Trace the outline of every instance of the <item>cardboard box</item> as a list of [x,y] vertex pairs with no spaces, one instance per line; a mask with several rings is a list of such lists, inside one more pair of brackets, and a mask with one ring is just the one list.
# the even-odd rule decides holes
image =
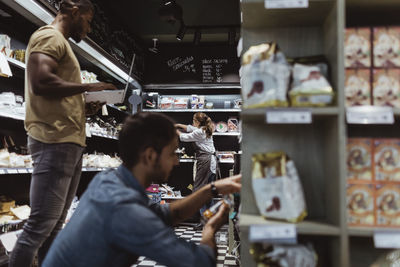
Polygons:
[[374,27],[373,30],[373,63],[374,67],[400,67],[400,27]]
[[373,226],[375,223],[375,215],[374,211],[375,195],[375,189],[374,185],[348,184],[347,189],[347,217],[348,225],[355,226]]
[[372,151],[373,143],[372,139],[362,138],[349,138],[347,142],[347,158],[346,162],[347,166],[347,179],[350,181],[365,181],[370,182],[373,180],[372,167]]
[[376,198],[376,218],[377,226],[394,227],[400,227],[400,184],[388,184],[386,185],[377,185]]
[[345,84],[345,88],[346,106],[372,105],[371,96],[371,73],[369,69],[347,69],[346,71]]
[[344,47],[345,59],[345,68],[367,68],[371,67],[371,32],[370,28],[347,28],[345,32],[345,43]]
[[400,107],[400,69],[373,69],[373,104],[377,106],[383,106]]
[[400,139],[374,139],[374,161],[375,181],[380,182],[400,182]]

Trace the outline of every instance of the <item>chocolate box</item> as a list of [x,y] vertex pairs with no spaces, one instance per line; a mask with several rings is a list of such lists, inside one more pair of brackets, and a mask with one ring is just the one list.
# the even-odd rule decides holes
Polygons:
[[347,142],[347,157],[346,161],[347,167],[347,179],[355,181],[372,181],[373,176],[372,171],[372,151],[373,143],[372,139],[362,138],[349,138]]
[[374,139],[374,161],[375,181],[380,182],[400,182],[400,139]]
[[383,106],[400,107],[400,69],[373,69],[373,104],[377,106]]
[[346,106],[371,105],[372,101],[371,100],[371,86],[370,81],[371,73],[369,69],[347,69],[346,72],[345,84],[345,88]]
[[345,43],[344,47],[345,59],[345,68],[369,68],[371,65],[371,32],[370,28],[347,28],[345,32]]
[[376,198],[376,226],[395,227],[400,227],[400,185],[396,184],[388,184],[386,185],[377,185]]
[[354,184],[348,184],[347,189],[347,217],[348,225],[355,226],[373,226],[375,223],[374,205],[375,201],[374,197],[375,193],[375,189],[374,185]]
[[374,27],[373,30],[373,62],[374,67],[400,67],[400,27]]

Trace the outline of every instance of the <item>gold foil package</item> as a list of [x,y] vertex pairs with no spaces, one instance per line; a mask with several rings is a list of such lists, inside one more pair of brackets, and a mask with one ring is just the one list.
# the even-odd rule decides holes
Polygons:
[[283,220],[291,222],[298,222],[303,220],[307,215],[304,195],[300,179],[293,161],[283,152],[273,152],[262,154],[254,154],[252,158],[252,182],[253,190],[257,205],[261,215],[268,219],[274,219]]
[[332,104],[334,97],[333,89],[325,77],[321,73],[320,68],[316,65],[306,65],[295,63],[293,69],[292,74],[293,80],[291,88],[289,94],[292,106],[326,106]]
[[252,245],[250,252],[254,259],[257,263],[257,267],[317,267],[317,256],[314,250],[310,246],[298,245],[279,245],[261,244],[257,243]]

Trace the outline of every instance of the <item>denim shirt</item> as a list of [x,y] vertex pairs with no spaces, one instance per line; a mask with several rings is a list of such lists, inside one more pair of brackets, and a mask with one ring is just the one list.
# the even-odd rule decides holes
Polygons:
[[119,266],[130,266],[135,263],[139,256],[145,256],[161,264],[169,266],[215,266],[215,256],[213,251],[209,246],[196,244],[177,238],[171,225],[172,221],[169,206],[165,205],[151,204],[143,188],[127,168],[122,165],[117,169],[103,172],[96,175],[83,195],[77,208],[71,219],[63,230],[58,234],[49,251],[43,264],[44,267],[80,266],[84,267]]

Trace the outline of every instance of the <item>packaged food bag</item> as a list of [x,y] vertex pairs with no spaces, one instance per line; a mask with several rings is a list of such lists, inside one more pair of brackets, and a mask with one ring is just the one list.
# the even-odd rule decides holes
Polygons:
[[294,163],[284,152],[273,152],[262,154],[254,154],[252,158],[252,181],[253,191],[260,214],[268,219],[274,219],[285,220],[291,222],[298,222],[304,219],[307,215],[303,189]]
[[289,93],[290,98],[292,106],[326,106],[332,104],[334,98],[334,94],[333,90],[331,86],[327,80],[321,73],[320,68],[316,65],[311,66],[295,63],[293,69],[293,80],[291,89]]
[[252,46],[243,56],[243,59],[241,73],[241,80],[243,100],[243,108],[253,108],[273,106],[288,106],[288,102],[286,97],[290,76],[290,68],[283,53],[278,51],[276,43],[269,43],[256,46]]
[[395,250],[385,253],[378,258],[378,260],[373,263],[370,267],[395,267],[399,266],[400,262],[400,250]]
[[306,246],[301,244],[297,245],[276,245],[256,243],[251,245],[250,253],[253,257],[256,262],[257,262],[257,266],[286,267],[317,267],[318,258],[316,253],[310,244]]

